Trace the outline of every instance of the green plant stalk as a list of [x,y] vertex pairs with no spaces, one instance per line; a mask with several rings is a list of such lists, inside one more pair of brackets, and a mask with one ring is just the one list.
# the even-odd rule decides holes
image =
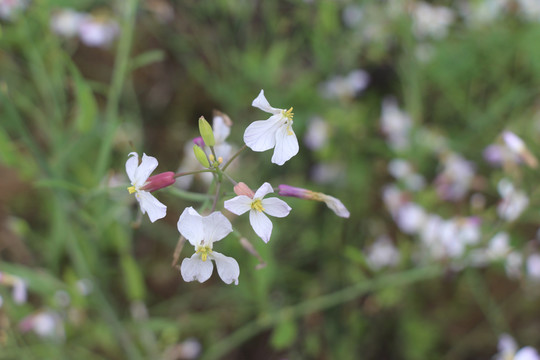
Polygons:
[[438,277],[443,273],[443,269],[438,266],[425,267],[409,270],[396,274],[387,275],[365,281],[335,292],[291,306],[285,307],[270,314],[264,314],[257,319],[247,324],[233,333],[229,336],[215,343],[201,358],[201,360],[209,360],[221,358],[229,352],[257,334],[284,321],[305,316],[315,312],[324,310],[352,300],[369,292],[392,286],[400,286],[409,285],[421,281],[431,279]]
[[229,160],[223,167],[223,168],[220,170],[225,171],[230,164],[247,148],[247,145],[244,144],[243,147],[238,150]]
[[128,0],[125,9],[121,31],[121,35],[117,49],[112,81],[107,98],[103,139],[98,155],[96,170],[97,181],[102,178],[109,164],[110,155],[116,129],[119,123],[118,112],[120,97],[122,92],[129,68],[129,57],[132,45],[136,10],[138,6],[138,0]]

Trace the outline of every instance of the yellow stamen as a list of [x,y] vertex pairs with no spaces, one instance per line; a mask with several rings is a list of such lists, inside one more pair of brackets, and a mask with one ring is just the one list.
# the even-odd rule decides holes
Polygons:
[[293,111],[293,107],[292,107],[288,110],[282,110],[282,116],[290,120],[292,120],[294,115]]
[[206,261],[208,256],[212,251],[212,249],[208,246],[201,246],[197,249],[196,253],[200,253],[203,261]]
[[214,162],[215,160],[215,158],[213,154],[210,154],[209,157],[210,162]]
[[265,210],[260,199],[256,199],[258,200],[254,200],[251,204],[251,209],[253,209],[259,212],[261,212]]
[[132,194],[136,192],[136,190],[134,186],[131,186],[126,189],[129,191],[129,194]]
[[221,164],[222,164],[223,160],[224,159],[220,156],[219,158],[218,156],[218,163]]

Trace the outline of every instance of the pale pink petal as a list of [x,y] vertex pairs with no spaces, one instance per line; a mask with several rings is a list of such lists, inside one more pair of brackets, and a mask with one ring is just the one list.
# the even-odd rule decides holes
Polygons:
[[138,165],[138,155],[136,152],[132,152],[128,155],[129,157],[125,164],[126,172],[131,182],[133,183],[135,179],[135,176]]
[[148,213],[151,223],[166,216],[166,211],[167,207],[156,199],[155,197],[148,192],[144,191],[138,191],[136,196],[140,204],[141,210],[143,214]]
[[266,112],[274,114],[279,114],[281,111],[281,109],[278,109],[271,106],[267,100],[264,95],[264,90],[261,90],[261,91],[257,97],[253,101],[251,106],[256,107]]
[[249,196],[242,195],[226,201],[224,203],[224,207],[228,210],[234,214],[239,215],[243,214],[251,209],[251,204],[253,200],[248,197]]
[[205,261],[202,260],[200,254],[195,253],[191,258],[185,258],[182,262],[180,270],[184,281],[188,282],[197,280],[198,282],[202,283],[209,279],[211,275],[213,270],[213,266],[212,262],[208,259]]
[[266,195],[273,192],[273,187],[267,182],[265,182],[255,193],[253,198],[256,199],[261,199]]
[[348,210],[340,200],[334,197],[328,195],[324,195],[323,200],[326,204],[334,213],[340,217],[347,218],[351,217],[350,216],[350,212]]
[[135,173],[135,182],[141,187],[158,165],[158,162],[156,158],[143,154],[142,161]]
[[299,149],[298,141],[294,132],[292,126],[287,126],[283,125],[275,132],[276,143],[273,155],[271,161],[278,165],[282,165],[291,158],[298,153]]
[[537,351],[533,348],[529,346],[525,347],[524,347],[518,351],[515,355],[513,359],[516,360],[540,360],[540,357]]
[[227,236],[232,230],[232,226],[229,220],[220,212],[214,212],[207,216],[202,218],[202,222],[204,233],[204,238],[206,242],[212,243],[220,240]]
[[181,215],[177,224],[177,227],[180,233],[194,246],[200,245],[200,241],[204,239],[204,233],[202,217],[191,207],[187,207],[189,208],[185,208]]
[[291,207],[284,201],[280,199],[275,198],[262,199],[262,204],[265,213],[272,216],[281,218],[286,216],[291,212]]
[[254,210],[250,210],[250,223],[256,234],[266,243],[270,240],[272,229],[272,223],[268,217],[264,213]]
[[275,115],[266,120],[260,120],[252,123],[246,128],[243,139],[246,145],[254,151],[259,152],[268,150],[274,147],[276,143],[276,132],[281,123],[281,115]]
[[238,279],[240,272],[239,266],[237,262],[234,258],[226,256],[220,253],[213,251],[210,256],[216,263],[217,270],[220,277],[226,284],[230,284],[233,282],[238,286]]
[[222,116],[214,116],[213,119],[213,125],[212,125],[214,137],[215,138],[216,144],[221,143],[223,143],[230,133],[230,128],[225,122]]

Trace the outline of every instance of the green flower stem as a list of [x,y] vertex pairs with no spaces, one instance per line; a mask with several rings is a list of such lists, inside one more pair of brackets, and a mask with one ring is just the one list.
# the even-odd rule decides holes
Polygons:
[[177,173],[174,176],[174,178],[176,178],[184,176],[191,175],[208,172],[215,172],[215,170],[211,169],[206,169],[204,170],[200,170],[187,172]]
[[216,188],[216,192],[214,198],[214,200],[212,206],[211,212],[214,212],[216,208],[217,204],[218,201],[220,197],[220,192],[221,184],[222,182],[220,178],[217,182]]
[[118,109],[120,98],[129,69],[129,57],[133,41],[133,37],[136,11],[138,6],[138,0],[128,0],[125,5],[121,30],[121,34],[116,53],[116,58],[111,86],[108,95],[105,116],[103,139],[98,155],[96,169],[95,173],[99,180],[105,172],[109,162],[115,133],[119,123]]
[[223,167],[223,168],[220,170],[225,171],[230,164],[240,155],[242,151],[244,151],[247,147],[248,146],[244,144],[244,146],[237,151],[229,160]]
[[170,186],[162,190],[170,194],[186,200],[200,202],[204,202],[212,198],[212,196],[208,194],[203,194],[190,192],[182,190],[172,186]]
[[367,293],[388,287],[392,287],[408,285],[421,281],[436,278],[442,275],[443,269],[439,266],[429,266],[431,267],[416,268],[395,274],[385,275],[359,283],[338,291],[291,306],[286,307],[271,313],[262,314],[259,318],[247,324],[234,332],[229,336],[215,343],[201,358],[201,360],[209,360],[222,358],[229,352],[257,334],[284,321],[305,316],[315,312],[327,309],[352,300]]

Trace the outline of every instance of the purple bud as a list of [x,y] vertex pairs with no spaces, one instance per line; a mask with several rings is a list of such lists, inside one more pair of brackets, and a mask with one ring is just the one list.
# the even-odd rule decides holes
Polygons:
[[165,172],[149,177],[145,184],[141,189],[147,191],[152,192],[171,185],[175,183],[175,176],[174,178],[175,172]]
[[205,143],[202,137],[200,136],[195,138],[194,137],[193,142],[196,146],[197,145],[202,148],[205,146]]
[[278,194],[281,196],[285,196],[294,197],[311,200],[313,199],[313,192],[309,190],[295,187],[283,184],[278,185]]

